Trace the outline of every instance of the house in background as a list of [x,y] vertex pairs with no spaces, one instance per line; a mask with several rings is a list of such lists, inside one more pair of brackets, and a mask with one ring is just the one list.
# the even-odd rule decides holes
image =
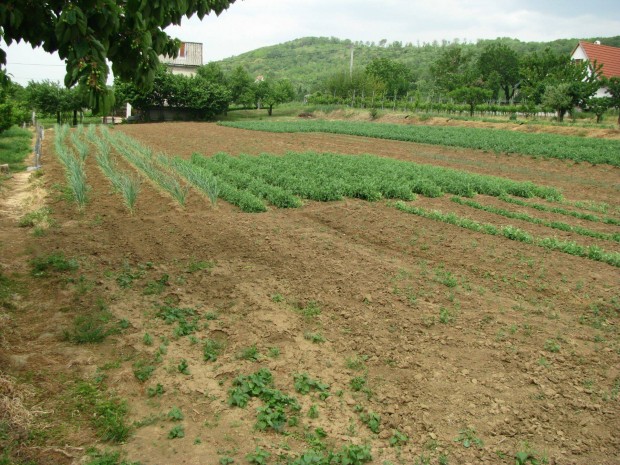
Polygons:
[[165,56],[160,56],[160,62],[166,65],[170,69],[173,74],[180,74],[188,76],[192,76],[196,74],[198,68],[203,65],[203,43],[186,42],[182,42],[180,47],[179,54],[176,58]]
[[[598,41],[592,43],[590,42],[580,41],[571,54],[571,59],[578,62],[588,61],[592,63],[596,62],[598,65],[602,65],[601,74],[607,78],[616,77],[620,77],[620,48],[611,46],[603,45]],[[609,96],[606,87],[601,87],[594,96],[599,97]]]

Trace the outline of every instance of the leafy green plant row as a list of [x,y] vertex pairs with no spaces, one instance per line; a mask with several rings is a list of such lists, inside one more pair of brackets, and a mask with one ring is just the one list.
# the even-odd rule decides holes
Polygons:
[[571,241],[562,241],[553,237],[534,237],[522,230],[511,226],[498,227],[488,223],[480,223],[470,219],[458,216],[454,213],[443,213],[439,211],[431,211],[419,207],[408,205],[401,201],[395,203],[396,208],[404,212],[417,215],[426,218],[447,223],[467,229],[491,235],[500,235],[509,239],[539,246],[545,248],[606,263],[616,267],[620,267],[620,253],[614,252],[608,252],[595,245],[588,246],[584,246]]
[[264,154],[257,157],[245,155],[234,157],[221,153],[209,158],[194,154],[191,160],[193,165],[206,169],[239,190],[247,190],[256,197],[265,199],[277,206],[294,207],[301,204],[296,197],[320,201],[340,200],[344,197],[359,198],[372,201],[384,198],[412,200],[416,194],[437,198],[447,192],[456,195],[473,196],[480,193],[495,196],[509,194],[525,197],[536,196],[549,199],[558,199],[562,196],[556,189],[527,182],[518,182],[498,177],[480,175],[457,170],[418,164],[368,155],[356,156],[312,152],[298,153],[291,152],[284,156]]
[[505,130],[458,127],[382,124],[362,122],[334,121],[318,121],[277,122],[263,121],[241,122],[225,122],[220,124],[230,127],[271,132],[319,132],[354,135],[437,145],[461,147],[507,154],[515,153],[536,156],[589,162],[593,164],[608,164],[620,167],[620,141],[549,134],[531,134]]
[[620,220],[609,217],[602,217],[589,213],[584,213],[559,207],[555,207],[537,203],[523,201],[523,200],[514,198],[507,195],[502,195],[498,198],[503,201],[509,203],[521,206],[528,207],[541,211],[550,212],[567,216],[571,216],[576,218],[594,222],[601,222],[607,224],[620,225]]
[[81,211],[87,203],[87,194],[89,189],[86,179],[86,174],[84,168],[84,161],[80,158],[75,156],[73,152],[66,144],[66,139],[70,128],[66,125],[62,126],[57,125],[55,128],[55,149],[56,153],[64,167],[68,185],[71,190],[73,198]]
[[167,192],[181,205],[185,205],[186,198],[190,187],[181,185],[178,179],[171,173],[166,170],[160,165],[156,161],[151,150],[143,146],[134,139],[121,133],[115,133],[113,136],[107,128],[102,127],[102,132],[106,140],[110,142],[119,154],[121,154],[126,160],[137,168],[149,179],[162,189]]
[[451,201],[455,203],[491,213],[503,216],[507,218],[516,219],[539,225],[545,226],[550,228],[574,233],[589,237],[618,242],[620,242],[620,233],[610,234],[591,230],[578,226],[570,225],[566,223],[554,221],[550,221],[534,217],[528,214],[519,212],[515,212],[488,205],[483,205],[475,201],[458,197],[452,197]]
[[[135,205],[140,189],[140,183],[139,179],[118,168],[111,156],[111,148],[109,142],[97,136],[95,132],[89,131],[88,137],[95,146],[97,150],[96,157],[97,162],[101,170],[110,181],[115,191],[121,194],[123,198],[125,206],[133,213]],[[96,127],[93,124],[89,127]]]
[[266,211],[266,207],[263,201],[248,191],[239,189],[223,180],[215,177],[214,174],[207,169],[200,166],[193,165],[188,161],[176,157],[169,160],[169,164],[182,176],[194,186],[206,194],[214,205],[218,197],[219,197],[247,212],[262,212]]

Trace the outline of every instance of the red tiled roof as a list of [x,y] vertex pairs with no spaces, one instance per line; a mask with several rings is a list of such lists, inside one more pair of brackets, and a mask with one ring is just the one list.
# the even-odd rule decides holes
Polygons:
[[616,47],[603,45],[582,41],[579,42],[590,62],[596,61],[598,65],[603,65],[602,74],[606,77],[620,77],[620,48]]

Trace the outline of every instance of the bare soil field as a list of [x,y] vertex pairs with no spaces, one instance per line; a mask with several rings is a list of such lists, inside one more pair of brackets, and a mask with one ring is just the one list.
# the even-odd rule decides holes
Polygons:
[[[618,267],[403,213],[386,201],[370,202],[354,199],[325,203],[306,201],[302,207],[249,215],[220,200],[215,206],[193,189],[184,208],[145,181],[133,214],[128,213],[91,156],[86,161],[90,201],[82,213],[67,198],[63,168],[53,154],[53,131],[47,131],[43,175],[35,178],[23,173],[6,182],[0,198],[0,269],[7,291],[0,299],[0,444],[15,463],[83,464],[90,446],[119,451],[124,459],[149,464],[286,463],[308,450],[339,450],[349,444],[371,447],[372,464],[514,464],[519,452],[525,463],[614,465],[620,463],[620,274]],[[603,216],[620,220],[620,169],[609,167],[339,135],[258,133],[203,123],[167,123],[115,127],[156,150],[186,158],[193,153],[278,154],[294,151],[370,154],[543,184],[561,189],[567,201],[609,206]],[[276,389],[296,399],[301,410],[286,410],[288,422],[281,433],[259,425],[266,399],[252,396],[244,409],[230,401],[239,377],[256,373],[268,368]],[[446,196],[433,199],[421,197],[411,203],[500,225],[511,224],[535,235],[557,237],[620,252],[620,244],[502,217],[455,204]],[[513,208],[539,218],[566,222],[610,234],[620,232],[618,225],[590,222],[525,207]],[[106,436],[105,411],[125,405],[128,432],[120,441]],[[76,264],[72,269],[32,273],[32,259],[61,253]],[[24,214],[45,206],[51,208],[51,226],[33,233],[17,224]],[[80,340],[84,314],[106,330],[101,342]],[[271,455],[263,462],[245,459],[259,447]],[[494,205],[497,199],[478,196],[475,200]]]

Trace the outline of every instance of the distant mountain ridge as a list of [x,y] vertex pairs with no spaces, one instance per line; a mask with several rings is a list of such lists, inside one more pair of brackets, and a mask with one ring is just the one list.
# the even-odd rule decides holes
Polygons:
[[[228,73],[241,64],[253,76],[263,75],[278,79],[285,78],[290,79],[299,93],[307,93],[319,90],[327,77],[336,72],[349,71],[352,46],[354,69],[362,69],[374,58],[388,58],[400,61],[412,69],[415,80],[423,80],[428,77],[428,68],[444,47],[458,42],[448,41],[415,44],[409,43],[381,41],[377,44],[368,42],[356,42],[346,39],[319,37],[306,37],[275,45],[264,47],[216,62]],[[517,53],[522,54],[543,50],[547,47],[558,53],[570,53],[580,40],[592,41],[599,40],[602,44],[620,47],[620,36],[606,37],[563,39],[547,42],[523,42],[517,39],[503,38],[492,40],[480,40],[475,43],[460,43],[473,53],[478,53],[489,43],[499,41],[512,47]]]

